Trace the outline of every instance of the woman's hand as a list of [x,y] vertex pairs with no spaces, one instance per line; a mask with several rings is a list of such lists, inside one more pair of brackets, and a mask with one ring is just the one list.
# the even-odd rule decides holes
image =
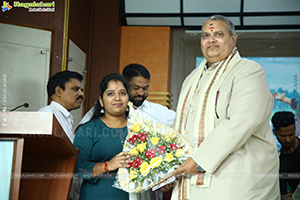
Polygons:
[[135,155],[131,155],[125,152],[122,152],[118,154],[113,158],[109,161],[108,162],[108,167],[109,171],[113,171],[119,168],[126,167],[131,167],[127,164],[133,162],[130,158],[134,156]]
[[[109,171],[113,171],[121,167],[129,167],[128,163],[134,162],[130,159],[130,158],[134,156],[135,155],[129,155],[129,154],[125,152],[122,152],[118,154],[113,158],[109,161],[107,161],[107,166]],[[94,167],[92,173],[92,177],[93,177],[97,176],[106,172],[105,167],[105,162],[101,163],[97,163]]]

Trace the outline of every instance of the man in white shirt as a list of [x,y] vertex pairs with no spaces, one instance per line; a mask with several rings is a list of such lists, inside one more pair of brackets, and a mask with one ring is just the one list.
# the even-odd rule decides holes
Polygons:
[[[171,127],[175,118],[176,114],[173,110],[171,110],[166,107],[159,104],[147,101],[146,99],[148,96],[148,91],[150,80],[150,74],[148,70],[143,66],[139,64],[131,64],[126,66],[123,70],[122,74],[128,81],[130,85],[129,99],[138,110],[141,110],[140,115],[144,118],[149,118],[153,120],[163,124]],[[94,111],[94,107],[92,107],[85,115],[79,124],[85,123],[91,119]]]
[[[75,135],[72,127],[74,119],[70,111],[80,108],[81,104],[83,100],[83,89],[81,83],[83,79],[82,75],[76,72],[65,70],[67,71],[62,71],[57,73],[50,78],[47,84],[47,90],[48,96],[51,101],[49,105],[39,109],[38,112],[51,112],[53,113],[65,132],[72,143],[74,139]],[[78,200],[79,196],[81,181],[80,179],[74,178],[70,193],[70,198],[73,200]]]
[[[129,99],[137,109],[141,111],[139,113],[142,118],[149,118],[154,121],[158,122],[171,127],[175,118],[176,114],[173,110],[171,110],[166,107],[159,104],[150,102],[145,99],[148,97],[148,91],[150,80],[150,74],[148,70],[143,66],[139,64],[128,64],[123,70],[122,74],[128,81],[130,85]],[[151,192],[149,189],[148,191],[131,196],[131,199],[144,200],[162,200],[163,194],[159,191],[155,192]],[[93,106],[86,114],[80,122],[79,124],[82,124],[88,121],[92,118],[94,110]]]
[[39,109],[38,112],[52,112],[55,116],[72,143],[74,139],[74,132],[72,128],[74,118],[69,111],[77,109],[80,107],[83,100],[83,90],[81,82],[83,80],[83,76],[76,72],[66,70],[66,71],[59,72],[52,76],[49,80],[47,84],[47,90],[48,96],[51,101],[50,105],[44,107]]
[[148,97],[148,91],[150,80],[150,74],[148,70],[144,66],[137,64],[130,64],[124,68],[122,74],[128,81],[130,85],[130,95],[129,93],[130,100],[136,108],[144,112],[140,112],[142,117],[145,118],[149,117],[153,120],[161,123],[171,127],[175,118],[176,114],[173,110],[170,110],[166,107],[159,104],[150,102],[145,99]]

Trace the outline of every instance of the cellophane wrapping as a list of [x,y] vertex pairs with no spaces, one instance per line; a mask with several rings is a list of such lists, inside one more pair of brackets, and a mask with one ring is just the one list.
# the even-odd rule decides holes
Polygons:
[[127,124],[128,128],[128,134],[123,147],[123,151],[134,155],[132,158],[133,162],[129,164],[131,168],[119,168],[114,186],[128,192],[135,193],[147,190],[167,180],[171,177],[171,172],[175,170],[177,166],[181,164],[192,155],[193,151],[192,147],[183,136],[173,129],[160,123],[147,119],[141,118],[133,107],[132,103],[129,103],[130,111],[128,122]]

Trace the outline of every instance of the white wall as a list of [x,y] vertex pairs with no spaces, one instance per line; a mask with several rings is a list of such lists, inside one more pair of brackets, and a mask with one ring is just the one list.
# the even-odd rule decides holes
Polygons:
[[0,65],[0,91],[1,95],[0,102],[0,110],[10,110],[17,106],[26,102],[30,104],[28,108],[21,108],[17,111],[27,110],[28,111],[35,111],[44,106],[47,105],[47,96],[46,85],[49,77],[49,73],[51,38],[51,31],[47,31],[38,29],[0,23],[0,56],[1,60]]

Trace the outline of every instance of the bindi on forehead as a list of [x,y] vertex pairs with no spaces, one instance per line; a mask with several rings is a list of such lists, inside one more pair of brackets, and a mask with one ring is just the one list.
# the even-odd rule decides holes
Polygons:
[[209,28],[211,31],[212,33],[214,28],[213,25],[214,24],[209,24]]
[[116,90],[118,90],[118,87],[116,87]]

